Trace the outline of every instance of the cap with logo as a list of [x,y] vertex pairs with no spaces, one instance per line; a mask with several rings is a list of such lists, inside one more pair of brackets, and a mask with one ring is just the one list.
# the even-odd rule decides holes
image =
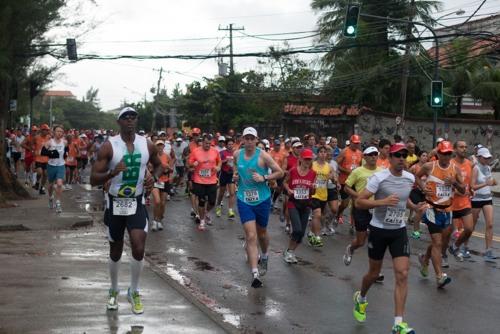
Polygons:
[[117,117],[117,119],[120,119],[123,115],[127,113],[131,113],[137,115],[138,115],[137,111],[134,108],[130,107],[126,107],[122,109],[121,109]]
[[492,157],[491,153],[490,152],[487,148],[483,147],[479,149],[476,155],[479,157],[482,157],[488,159]]
[[441,153],[447,153],[452,152],[454,151],[453,146],[453,145],[451,142],[443,140],[438,145],[438,152]]
[[350,142],[354,144],[357,144],[361,143],[361,139],[359,135],[355,135],[355,134],[350,137]]
[[257,130],[254,128],[252,127],[248,127],[244,129],[243,132],[242,136],[251,135],[255,137],[257,137]]
[[378,149],[374,146],[369,146],[371,147],[367,147],[363,152],[364,155],[368,155],[374,153],[379,153]]

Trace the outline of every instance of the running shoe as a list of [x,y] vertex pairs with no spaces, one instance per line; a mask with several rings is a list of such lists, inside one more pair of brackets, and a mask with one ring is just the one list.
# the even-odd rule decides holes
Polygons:
[[293,264],[298,263],[298,261],[296,257],[294,252],[289,250],[285,250],[285,251],[283,254],[283,258],[286,263]]
[[327,235],[331,236],[335,234],[336,232],[333,226],[333,224],[330,224],[327,228]]
[[286,224],[285,229],[285,231],[287,234],[291,234],[291,224]]
[[234,209],[228,209],[228,217],[229,219],[233,219],[235,218],[235,214],[233,210]]
[[200,215],[195,215],[195,222],[196,224],[200,224],[201,220],[199,216]]
[[204,221],[200,221],[200,222],[198,226],[198,230],[200,231],[204,231],[206,230],[206,226]]
[[494,263],[496,263],[497,256],[494,255],[492,251],[493,250],[488,250],[484,253],[483,257],[484,261]]
[[132,307],[132,312],[135,314],[142,314],[144,311],[142,303],[141,298],[138,292],[136,291],[132,293],[129,287],[127,294],[127,298],[130,303],[131,303]]
[[196,214],[192,208],[190,214],[191,218],[195,218],[196,216]]
[[459,230],[455,230],[452,235],[452,238],[456,240],[460,237],[461,231]]
[[254,288],[261,288],[263,285],[263,283],[258,272],[257,273],[253,273],[252,278],[251,286]]
[[158,230],[158,222],[154,220],[152,222],[152,231],[155,232]]
[[46,193],[43,187],[41,189],[40,187],[39,194],[41,195],[45,195]]
[[279,220],[281,223],[285,222],[285,217],[281,211],[280,213]]
[[343,256],[343,261],[346,266],[350,265],[351,261],[352,261],[352,257],[351,244],[349,244],[346,248],[345,252]]
[[221,206],[217,206],[215,212],[217,217],[221,217],[222,213],[222,209]]
[[258,264],[259,274],[260,276],[264,276],[267,273],[268,263],[269,260],[268,257],[264,258],[261,256],[259,256]]
[[213,224],[211,217],[207,214],[205,216],[205,221],[208,226],[212,226]]
[[420,273],[422,277],[427,278],[429,273],[428,270],[428,264],[425,263],[425,258],[424,254],[419,254],[418,256],[418,260],[420,264]]
[[118,308],[118,300],[117,302],[119,292],[111,289],[109,289],[108,299],[107,306],[107,310],[117,310]]
[[337,223],[340,225],[344,224],[344,220],[343,216],[341,216],[337,218]]
[[416,240],[420,239],[421,235],[421,232],[419,231],[414,231],[411,233],[411,237]]
[[57,214],[62,213],[62,208],[61,204],[59,200],[57,200],[55,204],[55,209]]
[[471,258],[471,254],[468,248],[469,247],[463,247],[461,251],[461,253],[464,259],[466,259]]
[[444,288],[445,286],[451,282],[451,278],[447,276],[447,274],[446,273],[442,273],[441,277],[438,277],[437,280],[437,287],[440,289]]
[[383,283],[385,279],[385,276],[383,274],[379,273],[379,275],[375,281],[375,283]]
[[355,233],[354,225],[353,227],[351,224],[349,231],[350,235],[354,235]]
[[367,302],[360,302],[359,300],[361,296],[360,295],[360,291],[356,291],[353,298],[354,300],[354,304],[353,315],[355,319],[359,322],[365,322],[366,320],[366,308],[368,304]]
[[158,230],[160,231],[164,229],[163,223],[160,221],[158,221],[157,224]]
[[447,255],[443,255],[442,258],[442,265],[441,263],[442,268],[449,268],[449,264]]
[[452,243],[449,247],[448,250],[455,258],[458,262],[463,262],[464,260],[464,259],[461,253],[459,248],[457,247]]
[[392,334],[414,334],[416,333],[414,329],[410,327],[409,327],[407,323],[402,322],[392,327]]
[[49,197],[49,202],[48,206],[50,210],[51,209],[55,208],[54,201],[54,197]]

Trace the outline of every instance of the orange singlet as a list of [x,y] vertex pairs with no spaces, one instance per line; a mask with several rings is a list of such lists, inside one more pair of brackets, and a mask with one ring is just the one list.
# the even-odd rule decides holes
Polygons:
[[438,161],[434,161],[432,167],[433,165],[431,172],[426,181],[426,187],[432,191],[431,195],[426,197],[426,200],[437,208],[442,209],[447,212],[452,211],[453,195],[453,190],[451,185],[444,185],[444,178],[454,179],[456,178],[455,167],[454,163],[450,162],[449,166],[444,169],[440,167]]
[[[345,151],[344,158],[341,164],[341,168],[342,167],[345,169],[353,170],[358,167],[361,166],[362,158],[362,153],[359,149],[354,151],[350,148],[346,148]],[[348,176],[348,174],[341,172],[340,173],[339,177],[339,181],[341,184],[345,184],[345,182]]]
[[378,157],[376,165],[381,168],[386,169],[390,167],[390,163],[388,158],[384,159],[382,159],[379,155],[379,159]]
[[[167,154],[163,153],[159,156],[163,168],[165,168],[169,167],[169,158]],[[168,183],[170,179],[168,174],[162,174],[159,178],[158,180],[161,182]]]
[[47,141],[50,140],[51,136],[49,135],[42,137],[41,135],[37,135],[34,139],[35,155],[35,162],[42,163],[48,163],[49,158],[47,157],[49,156],[42,156],[41,153],[42,148]]
[[460,170],[463,181],[465,185],[465,194],[461,194],[457,192],[454,193],[454,197],[452,207],[453,211],[457,211],[462,210],[467,208],[471,208],[470,191],[470,186],[472,171],[473,166],[471,161],[465,158],[462,164],[455,160],[457,159],[452,159],[452,161]]
[[76,143],[72,142],[68,145],[69,150],[68,151],[68,155],[65,160],[66,167],[67,166],[77,166],[77,161],[76,159],[78,155],[78,147]]

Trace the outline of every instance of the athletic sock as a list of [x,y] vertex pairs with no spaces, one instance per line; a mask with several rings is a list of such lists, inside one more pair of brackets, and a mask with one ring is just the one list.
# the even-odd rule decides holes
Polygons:
[[394,319],[394,325],[397,325],[403,322],[403,317],[399,316],[396,316]]
[[118,291],[118,276],[119,268],[121,261],[119,260],[115,262],[110,257],[109,260],[109,264],[108,262],[110,275],[111,283],[111,289],[115,291]]
[[138,261],[133,258],[131,258],[130,266],[131,268],[131,283],[130,288],[131,292],[135,292],[139,290],[138,289],[140,275],[142,271],[144,263],[144,260],[142,260]]
[[362,303],[366,303],[367,301],[367,299],[365,295],[364,297],[359,294],[357,300],[358,298],[358,302]]

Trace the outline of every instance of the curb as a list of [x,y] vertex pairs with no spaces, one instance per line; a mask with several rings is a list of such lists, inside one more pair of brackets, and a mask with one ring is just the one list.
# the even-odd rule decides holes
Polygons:
[[[208,317],[228,334],[241,334],[243,331],[223,320],[223,316],[210,308],[193,295],[186,287],[174,279],[153,262],[151,258],[145,254],[144,258],[147,262],[151,271],[157,275],[171,287],[185,298],[188,302],[192,304]],[[104,226],[102,218],[93,217],[98,219],[96,221],[101,228]],[[128,239],[124,239],[124,243],[130,248],[130,243]],[[97,216],[97,212],[93,213]]]

